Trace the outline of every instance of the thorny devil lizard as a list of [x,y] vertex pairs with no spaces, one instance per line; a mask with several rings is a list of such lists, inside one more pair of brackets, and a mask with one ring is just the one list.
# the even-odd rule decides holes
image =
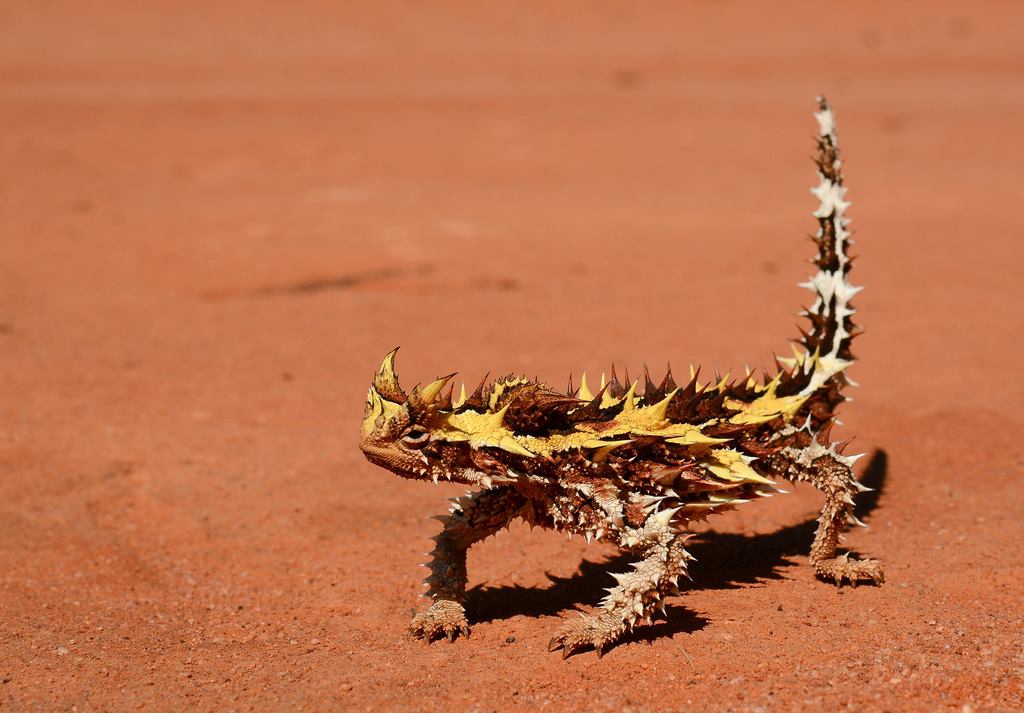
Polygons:
[[690,557],[685,548],[689,524],[777,491],[772,478],[812,483],[825,497],[809,559],[819,577],[836,582],[883,581],[882,567],[876,560],[837,555],[838,537],[851,524],[863,525],[853,514],[854,495],[863,490],[850,468],[858,456],[846,456],[829,435],[853,359],[849,344],[858,331],[852,321],[851,298],[860,290],[848,283],[850,236],[840,157],[832,111],[825,98],[819,98],[817,149],[818,184],[811,192],[818,198],[816,274],[804,285],[814,293],[814,303],[802,313],[811,322],[789,359],[778,358],[774,376],[717,379],[701,386],[696,373],[680,388],[669,372],[657,386],[645,368],[642,394],[637,381],[620,383],[615,373],[594,392],[583,375],[579,387],[563,394],[535,381],[509,376],[452,399],[451,374],[405,394],[394,372],[395,351],[387,355],[369,390],[360,446],[370,461],[409,479],[459,482],[478,489],[454,500],[430,557],[428,583],[432,606],[413,618],[410,632],[426,640],[470,633],[464,607],[467,549],[520,518],[533,525],[614,543],[638,557],[629,572],[612,574],[617,583],[602,601],[596,615],[567,620],[549,644],[566,655],[591,645],[599,655],[636,624],[650,620],[687,572]]

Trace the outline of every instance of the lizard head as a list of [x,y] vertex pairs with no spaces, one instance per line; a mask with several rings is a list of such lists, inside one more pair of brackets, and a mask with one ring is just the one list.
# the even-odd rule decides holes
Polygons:
[[454,374],[440,378],[424,386],[417,385],[408,396],[400,386],[394,368],[396,349],[386,356],[368,392],[365,413],[361,428],[360,447],[369,461],[406,478],[437,482],[441,479],[484,487],[516,477],[510,463],[535,456],[521,442],[513,430],[503,423],[507,408],[494,408],[495,399],[488,405],[480,400],[480,391],[468,400],[464,393],[453,404],[451,388],[446,389]]

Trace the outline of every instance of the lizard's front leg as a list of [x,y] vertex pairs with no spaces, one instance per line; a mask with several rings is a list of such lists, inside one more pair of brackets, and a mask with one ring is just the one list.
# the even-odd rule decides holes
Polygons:
[[652,514],[641,528],[623,528],[620,537],[620,545],[642,556],[641,560],[632,565],[634,571],[612,575],[618,583],[601,602],[601,611],[596,615],[566,622],[548,645],[550,650],[563,649],[563,658],[586,646],[593,646],[599,656],[627,630],[642,620],[649,620],[658,608],[663,608],[662,598],[677,591],[677,579],[686,573],[688,560],[693,559],[684,548],[685,541],[691,536],[675,529],[671,522],[672,510]]
[[456,499],[449,515],[439,518],[444,524],[443,531],[433,538],[435,543],[428,566],[432,574],[425,580],[429,586],[428,594],[433,600],[432,607],[414,617],[410,625],[410,633],[428,641],[445,635],[451,642],[459,633],[469,636],[469,627],[463,604],[467,580],[466,555],[469,548],[475,543],[499,531],[520,515],[526,503],[526,499],[511,488],[503,487],[478,492]]

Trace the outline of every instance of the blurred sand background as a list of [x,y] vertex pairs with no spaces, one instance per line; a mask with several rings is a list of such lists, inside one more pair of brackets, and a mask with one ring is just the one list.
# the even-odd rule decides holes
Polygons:
[[[0,11],[0,710],[356,710],[437,708],[479,710],[1014,710],[1024,697],[1021,401],[1024,70],[1024,7],[1019,2],[795,3],[255,3],[7,2]],[[471,386],[485,373],[524,372],[563,386],[570,370],[696,364],[734,371],[787,351],[809,271],[814,95],[828,94],[837,112],[858,245],[859,320],[866,328],[851,375],[863,385],[842,415],[870,483],[881,487],[861,508],[871,528],[850,534],[848,545],[887,562],[886,585],[839,590],[815,580],[804,560],[819,499],[809,490],[745,507],[699,539],[692,588],[669,604],[670,621],[639,630],[599,661],[591,652],[563,661],[545,647],[561,616],[599,599],[611,550],[516,526],[470,553],[472,638],[427,647],[406,637],[436,514],[459,489],[404,482],[365,463],[355,444],[366,387],[383,354],[401,343],[399,371],[407,385],[458,369]]]

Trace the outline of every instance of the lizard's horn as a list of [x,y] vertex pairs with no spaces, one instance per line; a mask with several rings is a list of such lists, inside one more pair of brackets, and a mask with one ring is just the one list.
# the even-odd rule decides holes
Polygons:
[[374,379],[373,387],[380,396],[392,402],[401,403],[407,400],[407,396],[400,386],[394,367],[394,362],[398,347],[388,353]]
[[443,389],[456,374],[455,373],[442,377],[432,382],[421,388],[417,387],[414,392],[417,396],[417,401],[422,405],[428,405],[432,404]]

